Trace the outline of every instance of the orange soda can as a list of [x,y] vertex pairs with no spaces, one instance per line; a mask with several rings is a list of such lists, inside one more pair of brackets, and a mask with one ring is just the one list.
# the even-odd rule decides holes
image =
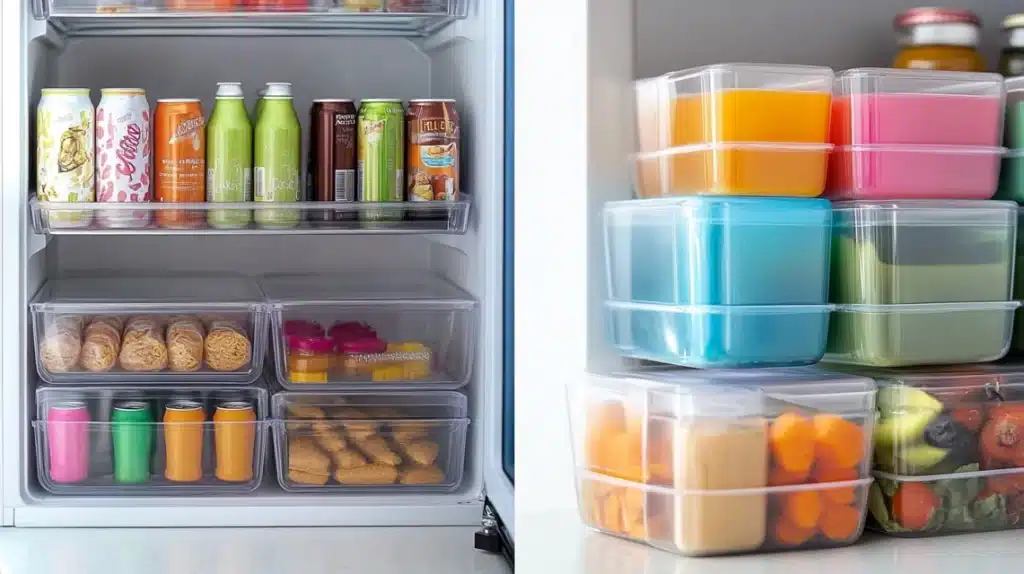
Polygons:
[[[157,103],[154,115],[153,139],[154,143],[154,169],[153,180],[155,201],[163,203],[205,202],[206,165],[205,150],[206,145],[205,120],[199,99],[160,99]],[[174,228],[193,228],[205,225],[206,213],[199,211],[157,210],[156,219],[159,226]]]
[[216,465],[215,475],[217,479],[230,482],[246,482],[252,480],[256,429],[256,416],[252,404],[244,401],[229,401],[218,404],[214,417]]
[[175,482],[195,482],[201,480],[203,476],[202,460],[203,456],[203,428],[205,420],[205,414],[202,406],[199,402],[190,400],[179,400],[170,403],[166,406],[163,419],[166,456],[165,479]]

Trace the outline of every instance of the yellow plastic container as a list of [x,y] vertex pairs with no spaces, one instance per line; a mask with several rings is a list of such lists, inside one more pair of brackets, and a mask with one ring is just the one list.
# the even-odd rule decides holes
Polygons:
[[829,68],[798,66],[769,66],[746,64],[732,64],[706,67],[671,74],[638,82],[636,86],[638,145],[636,182],[638,195],[642,197],[701,194],[759,195],[813,197],[821,194],[824,188],[827,159],[830,148],[828,133],[833,73]]

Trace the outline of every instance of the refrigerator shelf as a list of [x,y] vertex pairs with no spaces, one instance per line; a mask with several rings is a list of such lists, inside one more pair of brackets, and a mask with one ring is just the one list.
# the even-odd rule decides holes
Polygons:
[[[119,35],[132,36],[255,35],[338,35],[343,34],[409,36],[429,36],[455,20],[465,18],[467,13],[467,0],[309,0],[305,6],[290,8],[213,8],[226,3],[210,0],[34,0],[33,7],[35,18],[48,21],[58,32],[70,36],[101,36]],[[263,1],[264,5],[297,3]]]
[[79,203],[43,202],[34,196],[29,200],[33,227],[37,235],[275,235],[350,234],[406,235],[419,234],[464,234],[468,226],[470,201],[373,203],[365,202],[341,203],[297,202],[294,207],[284,207],[279,203]]

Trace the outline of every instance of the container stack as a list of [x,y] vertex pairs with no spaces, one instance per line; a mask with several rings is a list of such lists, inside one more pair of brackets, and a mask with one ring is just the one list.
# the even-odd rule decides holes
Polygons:
[[[1013,288],[1018,211],[1013,201],[993,200],[999,180],[1006,86],[997,74],[856,68],[836,75],[830,69],[796,66],[721,65],[670,74],[637,83],[636,200],[609,203],[604,208],[609,340],[624,357],[663,364],[611,376],[592,375],[571,391],[581,516],[593,528],[690,556],[845,545],[857,541],[865,524],[883,532],[909,536],[1015,527],[1024,509],[1024,458],[1014,446],[1024,414],[1015,402],[1024,399],[1024,366],[995,364],[1010,348],[1016,301]],[[1012,81],[1006,142],[1015,149],[1014,106]],[[1012,168],[1003,172],[1003,198],[1016,199],[1012,178]],[[741,527],[728,517],[750,516]]]

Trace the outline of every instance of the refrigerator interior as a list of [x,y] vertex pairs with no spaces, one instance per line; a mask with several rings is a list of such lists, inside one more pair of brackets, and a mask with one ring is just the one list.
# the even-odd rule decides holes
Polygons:
[[[33,17],[31,1],[4,2],[1,15],[4,58],[20,50],[21,61],[4,68],[5,82],[20,76],[22,90],[3,93],[3,266],[3,287],[2,488],[5,525],[43,526],[479,525],[485,488],[509,522],[512,514],[512,488],[501,462],[502,363],[503,85],[501,62],[503,15],[500,2],[472,2],[465,17],[420,37],[387,28],[402,20],[385,20],[379,30],[349,29],[331,24],[360,22],[361,14],[332,18],[275,16],[260,25],[230,20],[221,29],[195,30],[188,24],[171,32],[133,31],[131,18],[97,35],[62,33]],[[27,303],[49,276],[100,271],[114,276],[134,273],[220,270],[256,275],[281,272],[418,271],[442,275],[475,297],[480,308],[474,372],[463,392],[468,396],[470,422],[463,482],[455,492],[417,495],[293,494],[284,492],[270,473],[256,493],[238,496],[141,498],[54,496],[42,491],[36,478],[31,424],[37,380]],[[242,81],[250,109],[260,86],[269,81],[291,81],[303,133],[303,164],[305,159],[309,106],[316,97],[456,98],[462,122],[462,187],[472,200],[471,222],[465,235],[281,235],[268,231],[235,235],[36,235],[31,228],[27,202],[34,184],[35,110],[42,87],[89,87],[95,105],[101,87],[136,87],[145,89],[151,107],[159,98],[200,97],[208,118],[217,81]]]

